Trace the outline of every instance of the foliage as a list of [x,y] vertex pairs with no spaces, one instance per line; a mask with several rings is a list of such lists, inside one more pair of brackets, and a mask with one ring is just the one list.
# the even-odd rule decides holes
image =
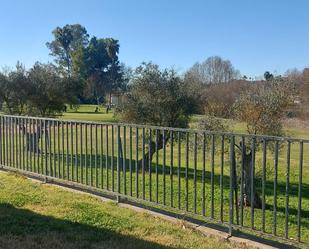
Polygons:
[[204,113],[218,117],[227,118],[232,117],[232,109],[233,105],[240,94],[244,92],[248,89],[249,85],[248,81],[240,80],[234,80],[229,83],[224,85],[224,86],[220,84],[210,85],[206,90],[205,96]]
[[247,131],[252,134],[279,135],[277,136],[283,135],[281,120],[284,115],[286,108],[292,103],[295,90],[294,85],[292,82],[280,79],[277,79],[265,84],[252,86],[247,92],[240,95],[234,105],[234,113],[237,119],[247,123]]
[[144,63],[136,69],[127,96],[127,102],[122,110],[121,116],[123,120],[129,122],[172,127],[188,127],[189,118],[192,113],[192,101],[185,90],[183,81],[177,76],[175,71],[167,69],[160,70],[159,66],[151,63]]
[[29,110],[32,115],[48,116],[52,116],[60,113],[65,110],[65,91],[64,85],[61,79],[58,75],[55,67],[51,64],[46,64],[36,63],[33,67],[29,72],[29,79],[31,87],[31,94],[29,94]]
[[208,59],[201,63],[196,63],[189,69],[187,73],[191,78],[194,77],[199,81],[205,84],[210,84],[227,83],[234,79],[240,78],[240,74],[238,70],[235,70],[232,64],[229,60],[225,60],[218,56],[213,56],[208,58]]
[[72,53],[77,50],[87,45],[89,36],[85,27],[84,27],[79,24],[75,24],[71,25],[68,24],[63,27],[58,27],[52,31],[54,37],[53,41],[46,43],[47,47],[49,48],[51,52],[50,54],[55,57],[55,60],[62,73],[70,76],[72,72]]
[[23,65],[18,62],[16,66],[16,69],[8,72],[6,76],[5,74],[0,74],[0,97],[2,101],[6,105],[4,110],[10,114],[22,114],[25,110],[28,99],[29,91],[30,91],[29,86],[29,82],[27,77],[27,73]]
[[90,98],[94,98],[98,105],[107,93],[111,94],[114,90],[115,91],[122,82],[122,75],[121,66],[118,59],[119,47],[119,41],[112,38],[99,39],[93,36],[90,41],[87,47],[81,48],[73,54],[73,70],[74,74],[78,75],[84,79],[85,83],[85,88],[84,93],[86,97]]

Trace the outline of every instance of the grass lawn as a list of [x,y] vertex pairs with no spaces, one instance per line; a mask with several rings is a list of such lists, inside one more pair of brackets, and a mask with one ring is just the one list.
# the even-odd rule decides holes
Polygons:
[[[94,125],[91,130],[89,125],[81,131],[80,127],[64,127],[55,128],[55,139],[51,134],[51,152],[46,160],[48,167],[44,169],[44,156],[31,156],[26,164],[31,166],[28,170],[40,173],[44,173],[73,181],[77,181],[94,187],[117,191],[117,175],[116,171],[117,165],[117,126],[113,132],[111,126],[98,127],[97,134],[98,140],[95,136],[96,131]],[[133,128],[132,160],[129,160],[129,127],[124,136],[124,129],[121,127],[121,140],[126,142],[126,172],[120,171],[120,190],[140,199],[155,201],[157,194],[159,203],[165,203],[167,209],[170,205],[177,208],[179,200],[181,210],[185,210],[185,200],[189,200],[188,211],[202,215],[203,202],[202,197],[203,182],[202,184],[203,170],[202,149],[198,150],[196,164],[196,169],[194,169],[194,163],[193,150],[189,150],[188,181],[188,190],[187,197],[185,192],[186,180],[185,174],[186,168],[186,152],[185,141],[181,141],[180,147],[181,151],[179,181],[177,177],[178,163],[178,145],[175,141],[173,146],[168,142],[166,149],[166,164],[163,168],[163,154],[162,149],[158,154],[158,168],[155,163],[156,153],[154,156],[151,169],[152,175],[148,172],[135,171],[136,151],[140,160],[142,153],[142,129],[139,128],[138,145],[135,140],[136,134]],[[227,222],[229,217],[229,151],[225,150],[223,178],[223,200],[220,199],[220,166],[221,162],[220,153],[220,144],[216,144],[216,152],[214,156],[214,171],[211,172],[211,156],[210,146],[207,146],[206,157],[205,184],[205,201],[206,217],[211,216],[211,191],[213,186],[214,201],[213,217],[218,221],[221,219],[220,214],[222,202],[223,221]],[[298,177],[299,145],[295,143],[291,145],[291,160],[289,194],[289,215],[288,219],[289,231],[289,238],[295,239],[297,234]],[[277,204],[277,231],[278,236],[284,236],[285,220],[285,189],[287,157],[286,146],[280,150],[278,161]],[[274,162],[273,153],[270,149],[267,153],[266,198],[266,233],[273,233],[274,215],[273,207],[274,199]],[[309,242],[309,152],[309,144],[304,144],[304,150],[302,220],[302,241]],[[95,106],[83,105],[75,112],[70,110],[60,118],[67,119],[116,122],[113,113],[106,114],[104,109],[94,114]],[[261,194],[261,176],[262,154],[260,149],[256,155],[256,188]],[[301,129],[287,129],[290,136],[309,138],[309,130]],[[254,229],[261,230],[262,225],[262,213],[260,209],[255,209],[255,218]],[[244,226],[251,227],[251,207],[244,207]],[[230,121],[232,130],[243,134],[246,126],[241,123]],[[201,116],[194,116],[191,121],[192,126]],[[130,163],[132,164],[132,175],[128,172]],[[211,176],[212,172],[214,176],[213,185],[211,185]],[[68,151],[66,147],[66,137],[68,137]],[[81,151],[81,136],[83,140],[83,146]],[[230,145],[226,140],[225,149]],[[176,189],[180,185],[180,194]],[[193,205],[196,200],[196,211]],[[106,141],[108,142],[109,147],[107,150]],[[84,165],[87,159],[88,167]],[[60,139],[63,132],[64,139]],[[106,131],[109,135],[106,140]],[[172,148],[175,154],[171,155]],[[166,185],[163,189],[164,179]],[[129,179],[133,180],[131,186]],[[194,201],[195,191],[196,189],[196,197]],[[53,134],[53,127],[50,133]]]
[[229,248],[229,244],[215,239],[205,237],[189,228],[185,228],[184,223],[174,224],[144,213],[137,213],[131,210],[117,206],[117,204],[109,202],[103,202],[93,197],[81,194],[69,192],[59,188],[31,181],[21,176],[0,172],[0,248],[30,249],[41,248],[73,249],[82,248],[159,248],[209,248],[220,249]]
[[82,105],[76,110],[72,109],[68,106],[67,112],[64,113],[60,118],[64,119],[73,120],[97,121],[104,122],[116,122],[117,120],[114,116],[114,115],[113,111],[108,113],[106,113],[106,107],[100,107],[98,111],[99,112],[95,112],[97,106],[95,105]]

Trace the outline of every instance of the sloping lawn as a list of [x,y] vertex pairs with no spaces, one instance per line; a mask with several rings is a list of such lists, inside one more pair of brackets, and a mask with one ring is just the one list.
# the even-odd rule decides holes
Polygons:
[[137,213],[131,210],[119,207],[114,203],[101,201],[95,198],[85,195],[66,191],[59,188],[34,182],[21,176],[0,172],[0,248],[32,248],[75,248],[190,248],[229,248],[229,243],[206,237],[189,228],[184,228],[183,223],[176,224],[142,213]]

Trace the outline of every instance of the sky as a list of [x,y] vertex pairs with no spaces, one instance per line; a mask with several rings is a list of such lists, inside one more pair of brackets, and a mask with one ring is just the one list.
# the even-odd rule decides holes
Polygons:
[[151,61],[163,67],[172,67],[180,72],[184,72],[196,62],[200,62],[211,56],[217,55],[230,60],[236,69],[240,70],[241,74],[253,77],[262,75],[266,71],[282,74],[288,69],[309,67],[309,1],[304,0],[169,0],[26,0],[0,0],[0,67],[8,66],[13,67],[19,59],[27,68],[31,67],[35,61],[52,62],[53,58],[49,54],[45,43],[52,40],[52,30],[58,26],[78,23],[86,27],[90,36],[105,37],[112,37],[119,40],[120,46],[119,59],[129,66],[134,67],[145,61]]

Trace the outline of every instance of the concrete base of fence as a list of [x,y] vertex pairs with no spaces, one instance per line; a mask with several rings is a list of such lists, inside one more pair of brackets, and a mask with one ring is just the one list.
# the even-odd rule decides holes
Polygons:
[[151,210],[146,207],[146,208],[141,207],[137,202],[135,206],[133,202],[128,203],[127,198],[121,196],[116,194],[115,196],[106,195],[102,192],[91,187],[86,186],[72,182],[68,182],[63,180],[44,176],[15,169],[0,165],[0,172],[14,172],[22,175],[33,181],[53,186],[64,189],[64,190],[94,197],[104,202],[117,202],[120,207],[127,208],[133,210],[137,212],[141,212],[149,214],[168,221],[182,225],[184,229],[189,228],[195,230],[208,237],[216,238],[220,240],[230,242],[232,247],[239,248],[247,247],[252,248],[270,249],[279,248],[297,248],[297,247],[292,246],[276,242],[269,242],[266,244],[252,240],[252,236],[238,235],[237,231],[232,237],[228,232],[220,231],[216,229],[182,219],[165,214],[164,213]]

